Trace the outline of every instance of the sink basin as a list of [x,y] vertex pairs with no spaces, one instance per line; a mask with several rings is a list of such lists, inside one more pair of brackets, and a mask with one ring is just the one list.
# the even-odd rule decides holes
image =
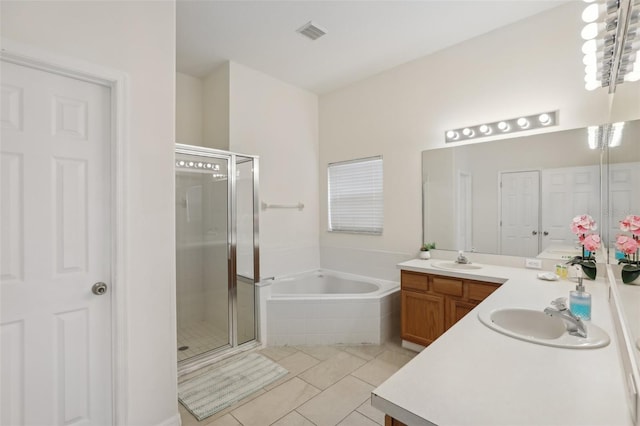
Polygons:
[[477,270],[482,268],[482,266],[474,263],[463,264],[457,263],[453,261],[443,261],[441,262],[433,262],[432,265],[433,267],[441,269],[454,270]]
[[609,344],[610,338],[605,331],[586,320],[585,324],[587,329],[587,338],[583,338],[569,334],[564,320],[558,317],[552,317],[541,311],[523,308],[503,308],[489,311],[481,311],[478,315],[480,321],[490,328],[498,332],[514,338],[538,344],[563,348],[586,349],[603,347]]

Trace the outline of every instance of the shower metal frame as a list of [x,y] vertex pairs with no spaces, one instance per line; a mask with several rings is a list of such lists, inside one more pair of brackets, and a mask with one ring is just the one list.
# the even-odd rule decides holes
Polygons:
[[[259,315],[257,310],[258,302],[255,287],[256,283],[260,282],[259,237],[259,156],[244,154],[204,147],[175,143],[175,154],[189,155],[226,160],[228,165],[227,186],[227,258],[229,307],[228,312],[228,322],[229,344],[216,348],[188,359],[178,362],[178,376],[183,375],[212,363],[232,352],[253,348],[257,344]],[[237,323],[238,312],[237,289],[237,216],[236,196],[237,162],[238,158],[242,158],[252,162],[253,170],[252,176],[253,180],[253,253],[254,315],[254,339],[238,346]]]

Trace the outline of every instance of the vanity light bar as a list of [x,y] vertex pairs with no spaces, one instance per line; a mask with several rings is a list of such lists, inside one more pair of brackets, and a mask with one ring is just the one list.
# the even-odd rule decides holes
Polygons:
[[449,130],[445,131],[445,143],[455,142],[490,136],[505,134],[554,126],[558,124],[558,111],[547,112],[484,124]]
[[589,4],[584,10],[582,17],[585,24],[580,36],[585,40],[582,48],[583,60],[585,67],[585,88],[590,91],[603,87],[608,87],[610,95],[615,92],[616,85],[628,81],[632,82],[640,80],[640,0],[584,0]]
[[609,123],[598,126],[591,126],[587,128],[588,136],[588,144],[590,149],[604,149],[605,147],[614,148],[620,145],[625,122],[617,122],[615,123]]

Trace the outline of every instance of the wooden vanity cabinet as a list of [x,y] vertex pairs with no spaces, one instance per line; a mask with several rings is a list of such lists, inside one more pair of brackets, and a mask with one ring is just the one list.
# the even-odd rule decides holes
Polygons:
[[385,415],[385,426],[408,426],[403,423],[387,415]]
[[401,337],[406,340],[423,346],[427,346],[468,313],[490,294],[498,288],[499,284],[477,281],[403,270],[401,274]]

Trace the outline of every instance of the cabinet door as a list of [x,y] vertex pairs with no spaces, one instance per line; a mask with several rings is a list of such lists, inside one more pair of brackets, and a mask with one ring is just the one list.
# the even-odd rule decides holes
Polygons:
[[445,331],[444,325],[445,309],[445,298],[442,296],[420,293],[409,291],[401,291],[401,324],[402,338],[409,341],[425,346],[431,343]]
[[451,327],[458,321],[461,319],[477,306],[477,304],[473,302],[469,302],[455,299],[448,298],[448,310],[446,318],[445,330]]
[[385,415],[385,426],[408,426],[403,423],[387,415]]

